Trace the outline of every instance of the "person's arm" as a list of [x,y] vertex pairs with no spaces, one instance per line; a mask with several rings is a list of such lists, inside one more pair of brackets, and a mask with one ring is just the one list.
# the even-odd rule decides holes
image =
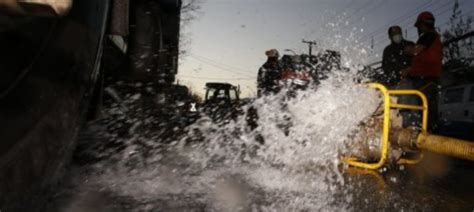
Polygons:
[[384,49],[383,53],[382,62],[382,69],[377,71],[374,71],[374,73],[370,73],[372,80],[379,82],[383,82],[387,77],[387,73],[391,72],[391,69],[394,67],[391,67],[390,62],[391,64],[390,57],[390,50],[388,46]]
[[428,48],[424,45],[420,44],[416,45],[415,46],[413,49],[413,55],[415,56],[417,55],[425,49]]
[[383,51],[382,64],[382,69],[385,70],[388,68],[388,61],[389,63],[388,54],[388,47],[386,47],[386,49],[385,47]]
[[415,56],[417,55],[425,49],[427,48],[427,47],[423,45],[418,44],[416,45],[409,45],[404,48],[404,53],[409,56]]
[[415,55],[421,54],[422,50],[423,52],[423,56],[417,58],[418,61],[426,65],[430,65],[435,66],[440,65],[442,62],[442,50],[434,49],[425,50],[433,45],[443,45],[439,42],[441,42],[437,33],[428,33],[421,37],[417,43],[418,48],[419,52],[414,52],[417,54]]
[[407,55],[414,56],[418,55],[421,52],[427,48],[431,47],[435,41],[436,39],[436,34],[431,32],[430,32],[422,35],[417,42],[415,46],[408,46],[405,48],[405,52]]
[[265,71],[266,71],[265,68],[261,67],[258,71],[257,80],[257,86],[258,88],[262,88],[264,83]]

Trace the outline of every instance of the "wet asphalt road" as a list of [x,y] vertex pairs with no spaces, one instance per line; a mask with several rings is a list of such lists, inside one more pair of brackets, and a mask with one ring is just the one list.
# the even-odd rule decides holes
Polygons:
[[[123,174],[140,172],[152,166],[161,173],[174,172],[174,170],[185,170],[191,166],[192,161],[186,160],[167,150],[166,145],[185,133],[185,127],[193,122],[182,121],[186,118],[181,116],[165,117],[172,122],[164,124],[155,123],[154,120],[163,120],[165,114],[169,114],[168,108],[160,107],[159,111],[150,108],[148,112],[141,106],[134,109],[131,105],[140,105],[135,103],[136,96],[130,95],[123,101],[131,101],[125,106],[136,113],[129,113],[126,119],[124,113],[118,112],[120,105],[110,101],[107,109],[113,112],[105,119],[89,123],[84,127],[71,165],[68,169],[61,184],[52,191],[45,206],[45,211],[205,211],[235,211],[215,207],[206,197],[210,194],[183,190],[180,194],[179,189],[190,186],[184,181],[166,192],[134,193],[134,186],[126,187],[131,191],[121,192],[114,188],[122,185],[113,184],[105,186],[97,181],[97,176],[108,176],[105,170],[109,170],[119,164],[123,167],[130,167],[129,170],[117,172]],[[331,211],[336,210],[369,211],[474,211],[474,164],[468,162],[450,159],[437,155],[428,154],[422,162],[415,166],[392,166],[379,171],[370,171],[351,168],[342,170],[344,183],[338,184],[335,192],[331,193],[331,203],[325,203],[316,210]],[[238,183],[231,183],[237,191],[244,190],[251,195],[245,195],[250,199],[247,206],[239,208],[243,211],[267,211],[264,207],[275,203],[271,192],[261,188],[243,177]],[[134,117],[151,115],[154,119],[148,121],[156,124],[153,128],[137,127],[130,132],[137,122]],[[149,136],[164,138],[162,143],[150,143],[133,135],[140,134],[152,134],[157,133]],[[139,152],[144,158],[160,155],[159,160],[151,162],[135,159],[131,152]],[[194,169],[194,173],[177,171],[178,175],[189,175],[191,180],[195,176],[204,174],[198,169]],[[161,184],[160,179],[151,179],[152,184]],[[293,211],[314,211],[303,207]],[[296,194],[288,198],[299,198],[301,194]],[[142,148],[130,150],[130,146]],[[137,181],[144,181],[138,173],[140,177]],[[283,211],[274,208],[274,211]]]
[[[434,167],[430,164],[423,163],[417,166],[409,167],[394,167],[387,169],[383,172],[354,169],[349,169],[344,172],[344,177],[346,184],[338,188],[350,194],[352,198],[348,207],[341,208],[340,210],[363,211],[474,211],[474,167],[462,161],[454,161],[450,160],[442,162],[438,156],[433,156],[432,162],[440,164],[445,163],[446,166],[438,166]],[[74,164],[68,171],[64,182],[51,197],[47,207],[47,211],[218,211],[207,201],[202,198],[208,194],[198,193],[162,194],[158,192],[155,196],[142,197],[135,195],[125,195],[114,190],[87,180],[95,175],[100,175],[96,168],[91,168],[92,164],[84,164],[80,165]],[[253,204],[268,205],[271,198],[265,199],[272,194],[261,191],[256,186],[252,191]],[[163,167],[179,168],[182,164],[176,160],[170,152],[169,155],[163,157]],[[345,193],[341,193],[335,198],[345,198]],[[242,211],[265,211],[263,210],[252,210],[248,208]],[[248,186],[252,187],[251,182],[242,182]],[[425,163],[431,163],[429,158]],[[331,210],[335,208],[327,208]]]

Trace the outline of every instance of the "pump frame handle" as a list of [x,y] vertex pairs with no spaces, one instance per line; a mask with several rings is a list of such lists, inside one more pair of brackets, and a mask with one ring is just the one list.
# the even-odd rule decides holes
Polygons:
[[[382,94],[383,100],[384,101],[383,128],[381,139],[381,155],[379,161],[376,163],[367,163],[359,161],[357,158],[351,157],[346,157],[341,160],[351,166],[367,169],[371,169],[373,170],[378,169],[384,166],[388,157],[389,150],[390,146],[389,140],[391,119],[390,115],[391,109],[400,109],[417,110],[422,111],[422,120],[421,127],[423,132],[427,132],[428,118],[428,102],[426,97],[421,91],[417,90],[388,90],[384,85],[377,83],[370,83],[366,86],[379,90]],[[417,96],[422,100],[422,105],[413,105],[393,103],[392,104],[390,96],[403,96],[401,95],[410,96]],[[398,164],[415,164],[421,161],[423,157],[423,153],[421,151],[417,159],[410,159],[402,158],[397,161]]]

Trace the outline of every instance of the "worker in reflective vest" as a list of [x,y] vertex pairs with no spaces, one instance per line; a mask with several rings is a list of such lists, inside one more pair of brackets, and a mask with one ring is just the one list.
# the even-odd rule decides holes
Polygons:
[[[405,50],[405,54],[412,56],[412,63],[410,67],[402,71],[402,75],[404,79],[401,84],[401,88],[412,89],[416,89],[422,91],[427,96],[429,103],[429,127],[432,131],[434,129],[437,121],[437,111],[439,87],[439,82],[442,72],[442,67],[443,49],[440,35],[435,28],[435,18],[431,12],[422,12],[418,17],[415,26],[418,30],[419,38],[415,46],[408,46]],[[410,115],[403,117],[407,119],[404,123],[405,127],[418,123],[419,118],[419,114],[410,113]],[[412,97],[401,100],[408,104],[418,104],[416,96],[414,100]]]

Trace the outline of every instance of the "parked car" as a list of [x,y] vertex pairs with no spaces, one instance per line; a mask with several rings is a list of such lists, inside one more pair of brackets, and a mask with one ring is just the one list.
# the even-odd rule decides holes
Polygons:
[[440,95],[439,106],[439,119],[443,134],[460,137],[468,137],[473,138],[474,136],[474,84],[466,84],[464,85],[454,86],[443,89]]

